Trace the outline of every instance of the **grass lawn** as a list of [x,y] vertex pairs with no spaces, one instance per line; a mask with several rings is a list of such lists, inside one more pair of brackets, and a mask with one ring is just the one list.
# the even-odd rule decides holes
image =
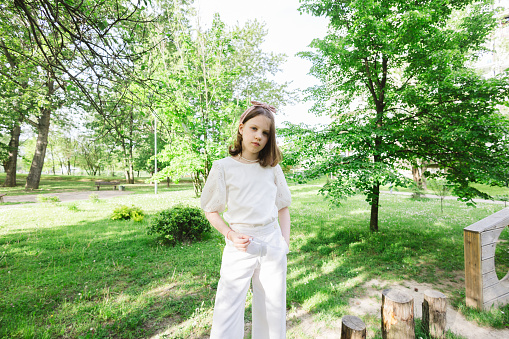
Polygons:
[[[198,206],[199,202],[189,185],[183,184],[154,196],[149,187],[139,189],[136,194],[97,201],[88,200],[69,203],[50,203],[0,207],[0,333],[0,337],[19,338],[147,338],[157,335],[164,338],[203,338],[208,335],[224,240],[215,232],[208,240],[195,244],[170,247],[161,244],[156,237],[147,235],[146,228],[151,215],[175,204],[182,203]],[[509,325],[509,306],[489,312],[480,312],[466,307],[464,303],[463,270],[463,228],[501,209],[502,205],[480,204],[474,209],[456,201],[446,200],[441,214],[439,199],[412,200],[408,197],[388,194],[382,196],[380,215],[380,233],[369,233],[369,207],[362,196],[356,196],[334,209],[317,194],[319,187],[311,185],[292,185],[292,241],[288,258],[288,312],[299,310],[309,313],[314,321],[331,322],[349,313],[349,299],[364,293],[366,283],[373,279],[396,283],[406,280],[432,284],[449,296],[449,302],[472,320],[486,326],[501,328]],[[142,207],[147,215],[142,222],[109,220],[112,210],[121,205]],[[497,248],[497,270],[501,276],[509,270],[508,242],[503,242]],[[370,337],[381,338],[379,320],[367,315],[364,319],[370,330]],[[295,328],[287,334],[289,338],[303,338]],[[250,309],[246,313],[246,321],[250,322]],[[500,238],[509,240],[505,230]]]

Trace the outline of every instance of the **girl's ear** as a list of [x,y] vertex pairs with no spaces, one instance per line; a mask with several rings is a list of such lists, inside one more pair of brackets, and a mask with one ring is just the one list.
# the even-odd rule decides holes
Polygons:
[[241,135],[243,135],[243,131],[244,125],[245,124],[241,123],[240,122],[238,130]]

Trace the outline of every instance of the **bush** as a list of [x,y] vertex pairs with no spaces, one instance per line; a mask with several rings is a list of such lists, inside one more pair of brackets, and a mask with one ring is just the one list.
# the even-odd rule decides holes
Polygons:
[[96,203],[100,201],[99,199],[99,195],[94,193],[92,194],[91,195],[90,193],[89,198],[91,202]]
[[38,195],[36,200],[42,203],[55,203],[60,202],[60,200],[58,196],[48,196]]
[[75,212],[79,212],[80,211],[78,206],[77,203],[74,202],[67,206],[67,208],[71,211]]
[[199,241],[203,239],[204,235],[211,231],[211,227],[209,223],[201,209],[194,207],[178,205],[170,209],[162,211],[153,216],[148,227],[148,234],[156,234],[162,237],[165,241],[171,245],[174,245],[178,243]]
[[422,185],[418,185],[415,181],[412,181],[409,186],[412,192],[412,194],[411,198],[416,200],[420,200],[421,198],[425,193],[425,191]]
[[144,212],[139,208],[134,206],[130,207],[123,205],[114,210],[112,215],[111,218],[113,220],[131,220],[131,219],[137,222],[142,221],[144,218]]

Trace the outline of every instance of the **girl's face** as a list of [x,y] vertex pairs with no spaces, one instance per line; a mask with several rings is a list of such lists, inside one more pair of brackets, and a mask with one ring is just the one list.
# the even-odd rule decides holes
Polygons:
[[258,115],[244,123],[239,125],[239,131],[242,136],[242,155],[248,159],[253,160],[258,158],[258,153],[264,148],[267,143],[269,139],[271,123],[271,120],[267,117],[263,115]]

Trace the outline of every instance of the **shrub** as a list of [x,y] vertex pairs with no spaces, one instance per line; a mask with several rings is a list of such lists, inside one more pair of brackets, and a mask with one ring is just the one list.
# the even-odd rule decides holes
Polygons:
[[416,181],[412,181],[409,186],[412,192],[412,199],[418,200],[422,199],[421,198],[425,193],[423,186],[418,184],[414,182]]
[[60,200],[58,196],[48,196],[38,195],[36,200],[42,203],[55,203],[60,202]]
[[80,211],[78,206],[77,203],[72,203],[66,207],[71,211],[75,212],[79,212]]
[[99,195],[94,193],[92,194],[90,194],[89,197],[90,201],[94,203],[100,202],[99,201]]
[[159,212],[151,218],[148,228],[148,234],[156,234],[162,237],[165,241],[171,245],[174,245],[178,243],[199,241],[203,239],[204,235],[211,231],[211,227],[209,223],[201,209],[194,207],[181,205],[177,205],[170,209]]
[[144,213],[139,207],[135,207],[134,205],[130,207],[123,205],[114,210],[112,215],[111,218],[113,220],[131,220],[131,219],[137,222],[142,221],[144,218]]

